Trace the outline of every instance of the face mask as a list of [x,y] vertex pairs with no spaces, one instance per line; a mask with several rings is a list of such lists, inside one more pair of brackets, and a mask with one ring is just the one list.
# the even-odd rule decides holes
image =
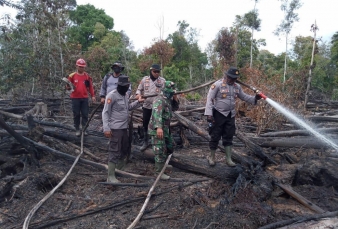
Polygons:
[[113,67],[113,71],[117,74],[119,74],[121,72],[121,68],[119,67]]
[[129,86],[124,86],[118,85],[117,88],[117,90],[119,94],[124,96],[128,90],[129,88]]

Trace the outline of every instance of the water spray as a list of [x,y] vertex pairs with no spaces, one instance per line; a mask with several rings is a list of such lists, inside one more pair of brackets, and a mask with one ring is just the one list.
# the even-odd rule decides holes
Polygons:
[[315,130],[307,123],[302,119],[294,114],[290,111],[281,105],[274,101],[270,99],[260,91],[257,89],[238,80],[236,80],[236,82],[250,89],[255,93],[265,100],[272,106],[289,119],[291,120],[298,125],[302,127],[308,131],[323,142],[329,145],[333,148],[338,152],[338,145],[332,140],[320,133]]
[[265,100],[267,99],[267,96],[263,94],[260,90],[256,89],[256,88],[242,82],[237,79],[236,82],[237,82],[242,85],[254,91],[254,93],[255,93]]

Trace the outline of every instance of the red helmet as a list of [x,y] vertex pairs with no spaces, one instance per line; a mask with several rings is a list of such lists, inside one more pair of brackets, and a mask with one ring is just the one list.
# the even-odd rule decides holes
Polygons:
[[84,59],[79,59],[76,61],[76,65],[82,67],[86,67],[86,63]]

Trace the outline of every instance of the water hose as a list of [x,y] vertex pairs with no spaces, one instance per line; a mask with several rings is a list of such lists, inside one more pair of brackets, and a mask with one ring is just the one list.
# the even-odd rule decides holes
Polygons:
[[242,82],[237,79],[236,82],[254,91],[254,93],[255,93],[265,100],[267,99],[267,96],[263,94],[260,90],[256,89],[256,88]]

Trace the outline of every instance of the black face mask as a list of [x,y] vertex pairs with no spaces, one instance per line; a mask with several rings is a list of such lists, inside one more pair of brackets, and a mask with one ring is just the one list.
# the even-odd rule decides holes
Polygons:
[[117,88],[118,93],[123,96],[125,96],[127,91],[128,91],[129,87],[130,86],[124,86],[118,85]]
[[117,74],[121,73],[121,68],[119,67],[113,67],[112,70]]

